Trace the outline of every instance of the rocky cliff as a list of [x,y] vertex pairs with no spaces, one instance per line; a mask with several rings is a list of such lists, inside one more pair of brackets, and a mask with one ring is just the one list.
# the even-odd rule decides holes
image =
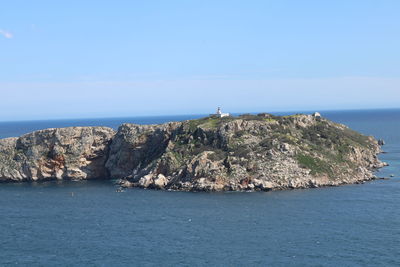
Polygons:
[[0,181],[17,181],[59,179],[90,179],[108,177],[108,172],[105,165],[108,155],[109,145],[114,134],[114,130],[104,127],[69,127],[71,128],[53,129],[49,129],[38,131],[24,135],[19,138],[9,138],[0,140]]
[[224,190],[263,190],[313,187],[361,182],[375,178],[372,171],[385,165],[376,158],[381,148],[373,137],[364,136],[344,126],[316,116],[306,115],[297,115],[281,117],[265,114],[220,118],[208,117],[202,119],[156,125],[123,124],[115,134],[112,129],[101,127],[83,127],[44,130],[25,135],[19,138],[11,138],[0,140],[0,180],[85,179],[98,178],[119,179],[124,186],[192,191],[203,190],[219,191]]

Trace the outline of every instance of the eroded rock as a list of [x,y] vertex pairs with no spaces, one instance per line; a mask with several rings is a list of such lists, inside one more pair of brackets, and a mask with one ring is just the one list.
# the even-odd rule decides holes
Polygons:
[[126,124],[121,126],[111,147],[110,157],[107,166],[115,178],[125,178],[140,187],[195,191],[246,190],[264,190],[302,188],[338,185],[374,179],[373,171],[385,165],[375,156],[381,151],[378,143],[374,138],[361,135],[343,125],[334,123],[318,116],[298,115],[280,117],[264,114],[256,116],[247,115],[236,118],[206,118],[198,120],[147,126]]
[[361,182],[374,179],[373,171],[386,165],[376,157],[381,152],[380,143],[372,137],[368,137],[353,131],[347,127],[313,115],[274,116],[269,114],[219,118],[211,117],[195,120],[154,125],[122,124],[116,134],[112,129],[104,127],[75,127],[59,129],[50,129],[34,132],[20,137],[0,140],[0,181],[25,181],[59,179],[92,179],[96,178],[121,179],[119,183],[122,187],[136,187],[173,190],[200,191],[246,190],[265,190],[319,187]]
[[112,129],[104,127],[69,127],[71,128],[51,129],[43,130],[24,135],[19,138],[11,138],[0,140],[0,181],[13,181],[61,179],[73,179],[80,180],[85,179],[104,178],[109,177],[105,164],[108,156],[109,145],[114,134]]

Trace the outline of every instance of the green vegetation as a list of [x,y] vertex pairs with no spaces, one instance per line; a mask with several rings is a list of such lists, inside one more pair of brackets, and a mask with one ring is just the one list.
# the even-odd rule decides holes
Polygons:
[[185,162],[184,161],[183,156],[179,153],[175,151],[172,151],[170,152],[173,158],[175,158],[177,162],[181,164]]
[[[325,120],[311,121],[303,115],[299,114],[287,116],[275,116],[268,114],[245,114],[238,117],[227,117],[223,118],[211,117],[188,121],[188,127],[183,129],[176,137],[175,142],[176,146],[174,156],[180,162],[205,151],[213,151],[208,156],[209,160],[217,161],[224,160],[230,155],[237,159],[244,158],[249,158],[252,152],[265,155],[267,150],[280,150],[283,144],[291,144],[298,154],[294,157],[301,167],[309,169],[312,175],[326,175],[332,178],[342,170],[354,168],[357,164],[348,160],[352,147],[362,147],[371,148],[371,143],[369,138],[349,129]],[[233,120],[251,120],[265,122],[265,126],[260,127],[256,126],[249,131],[241,130],[232,131],[229,139],[221,139],[218,132],[214,130]]]
[[238,117],[238,118],[249,121],[255,120],[258,121],[264,121],[273,122],[277,121],[277,118],[279,117],[269,114],[265,113],[261,113],[256,115],[252,114],[243,114]]
[[252,121],[253,120],[266,122],[273,123],[278,122],[281,117],[272,115],[270,114],[262,113],[257,115],[249,114],[244,114],[237,116],[239,117],[232,116],[220,118],[219,117],[211,116],[199,119],[193,120],[188,121],[188,126],[191,131],[195,131],[197,127],[202,127],[206,128],[215,129],[227,122],[232,121],[239,119],[248,121]]
[[297,138],[290,134],[285,133],[287,134],[282,134],[280,137],[280,141],[285,143],[292,144],[296,144],[298,140]]
[[233,152],[233,155],[240,158],[245,157],[247,157],[250,152],[252,151],[248,145],[244,144],[243,144],[235,143],[237,144],[232,144],[228,149],[229,152]]
[[277,120],[272,118],[263,118],[264,121],[271,123],[277,122]]
[[224,151],[220,149],[214,149],[213,152],[215,153],[212,153],[208,154],[207,158],[213,161],[216,161],[225,160],[227,156],[227,153]]
[[298,154],[296,158],[301,167],[305,168],[310,169],[312,175],[321,174],[327,174],[327,175],[332,177],[333,175],[332,168],[331,170],[331,165],[327,162],[309,155],[302,154]]
[[303,129],[303,138],[310,141],[315,144],[330,147],[337,145],[339,146],[358,145],[365,147],[369,147],[370,143],[367,137],[360,134],[347,128],[343,129],[338,128],[330,125],[324,122],[320,122],[313,126]]
[[208,117],[206,118],[199,119],[195,120],[192,120],[188,121],[188,124],[190,131],[195,131],[199,125],[203,124],[208,118]]
[[236,117],[228,117],[220,118],[212,116],[208,116],[210,117],[200,118],[202,119],[192,120],[188,121],[189,128],[192,132],[196,130],[198,127],[202,127],[206,128],[215,129],[219,127],[225,123],[237,119]]
[[220,120],[220,118],[216,118],[210,117],[205,123],[201,124],[202,127],[209,128],[213,129],[218,128]]

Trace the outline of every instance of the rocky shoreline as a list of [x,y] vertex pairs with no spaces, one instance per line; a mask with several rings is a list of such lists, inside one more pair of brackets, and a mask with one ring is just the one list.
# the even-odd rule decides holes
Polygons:
[[117,131],[106,127],[74,127],[36,131],[17,138],[0,139],[0,182],[103,179],[117,179],[120,186],[185,191],[260,191],[319,187],[358,183],[375,179],[374,171],[386,165],[377,158],[384,143],[373,138],[358,133],[343,125],[335,123],[319,116],[297,114],[290,116],[276,116],[264,114],[220,118],[214,117],[155,125],[122,124]]

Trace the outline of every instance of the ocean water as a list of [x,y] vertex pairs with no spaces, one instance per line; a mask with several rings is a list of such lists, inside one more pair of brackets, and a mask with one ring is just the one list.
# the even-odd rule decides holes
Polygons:
[[[359,185],[300,190],[247,193],[243,192],[207,193],[170,192],[134,189],[127,190],[123,193],[117,193],[114,185],[107,181],[25,183],[0,184],[0,266],[180,266],[400,266],[400,110],[371,110],[367,111],[350,111],[322,112],[322,115],[369,135],[373,135],[386,141],[381,159],[391,164],[377,173],[381,177],[395,176],[387,180],[378,180]],[[21,122],[0,123],[0,138],[15,136],[34,130],[45,128],[84,125],[102,125],[116,128],[121,122],[153,123],[194,118],[199,116],[162,117]]]

